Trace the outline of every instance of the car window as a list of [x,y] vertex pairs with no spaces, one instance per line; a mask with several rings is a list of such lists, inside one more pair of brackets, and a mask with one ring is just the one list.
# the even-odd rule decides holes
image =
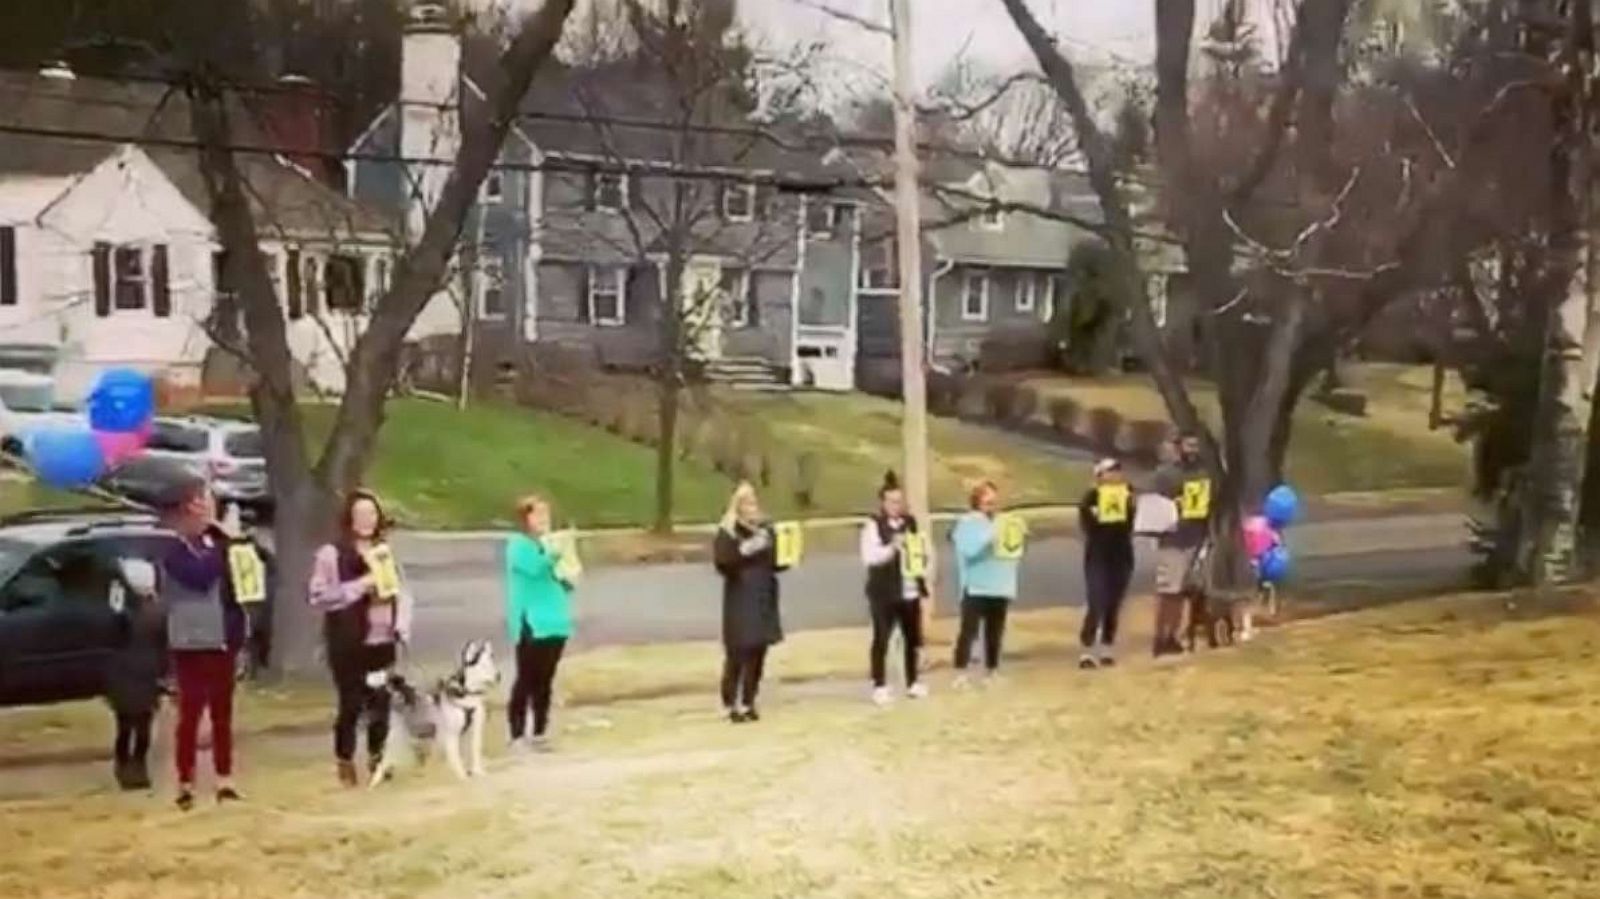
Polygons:
[[259,459],[264,458],[264,450],[262,436],[259,430],[251,429],[229,432],[226,436],[224,442],[224,450],[229,457],[244,459]]
[[28,557],[0,592],[0,609],[11,611],[65,601],[99,603],[108,597],[112,579],[119,576],[118,561],[124,558],[139,558],[157,562],[177,541],[172,535],[147,535],[106,537],[60,543]]
[[0,537],[0,583],[4,583],[28,558],[38,547],[34,544],[4,537]]
[[169,422],[156,422],[153,427],[152,434],[148,445],[150,449],[186,453],[204,453],[208,448],[208,435],[205,430]]

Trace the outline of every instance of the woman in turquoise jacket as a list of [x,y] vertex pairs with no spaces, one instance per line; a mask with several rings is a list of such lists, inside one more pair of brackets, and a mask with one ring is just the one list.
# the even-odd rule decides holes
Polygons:
[[997,535],[996,517],[999,511],[999,489],[991,482],[983,482],[973,489],[969,501],[971,510],[958,520],[951,534],[956,556],[958,579],[962,596],[959,634],[955,645],[954,658],[958,686],[965,684],[965,670],[981,623],[984,640],[986,672],[992,677],[998,669],[1008,608],[1017,595],[1018,560],[997,557],[995,552]]
[[[560,578],[558,571],[560,559],[549,544],[551,512],[549,503],[536,495],[519,501],[517,511],[522,530],[508,537],[506,552],[507,633],[515,649],[516,673],[507,710],[513,747],[539,749],[548,748],[546,733],[556,671],[566,643],[573,630],[571,595],[574,585]],[[529,708],[533,713],[532,737],[525,736]]]

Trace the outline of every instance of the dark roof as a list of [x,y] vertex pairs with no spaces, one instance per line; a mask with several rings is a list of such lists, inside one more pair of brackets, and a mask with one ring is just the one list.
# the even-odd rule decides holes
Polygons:
[[[195,149],[159,145],[159,141],[193,141],[189,101],[180,89],[148,81],[125,82],[84,77],[70,79],[44,76],[38,73],[0,70],[0,126],[92,133],[140,145],[188,200],[207,215],[211,206]],[[386,218],[267,153],[242,153],[235,156],[252,193],[252,203],[262,232],[374,234],[388,233]],[[118,143],[0,132],[0,177],[12,174],[63,176],[86,172],[117,149]],[[246,106],[235,99],[233,119],[234,143],[242,146],[273,147]]]

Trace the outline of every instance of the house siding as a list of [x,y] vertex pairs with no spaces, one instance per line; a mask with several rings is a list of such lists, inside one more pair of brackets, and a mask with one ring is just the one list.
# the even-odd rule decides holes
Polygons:
[[[975,362],[979,359],[984,341],[990,338],[1014,335],[1043,335],[1050,327],[1042,315],[1046,306],[1045,293],[1050,276],[1060,278],[1060,273],[1044,269],[1024,268],[1002,268],[957,264],[937,281],[934,337],[932,354],[935,362],[946,363],[961,361]],[[989,279],[987,314],[981,321],[970,321],[963,315],[968,277],[987,275]],[[1016,303],[1025,279],[1036,279],[1033,311],[1018,311]]]

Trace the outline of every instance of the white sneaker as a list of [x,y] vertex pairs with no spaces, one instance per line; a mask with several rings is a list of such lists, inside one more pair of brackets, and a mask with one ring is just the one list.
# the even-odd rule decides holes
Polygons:
[[959,691],[966,690],[972,686],[972,682],[969,676],[965,673],[961,673],[956,676],[952,682],[952,688]]
[[892,704],[893,700],[892,694],[887,687],[875,687],[872,693],[872,702],[879,707],[886,707]]
[[906,696],[913,700],[926,698],[929,694],[928,687],[922,681],[909,686],[906,691]]

